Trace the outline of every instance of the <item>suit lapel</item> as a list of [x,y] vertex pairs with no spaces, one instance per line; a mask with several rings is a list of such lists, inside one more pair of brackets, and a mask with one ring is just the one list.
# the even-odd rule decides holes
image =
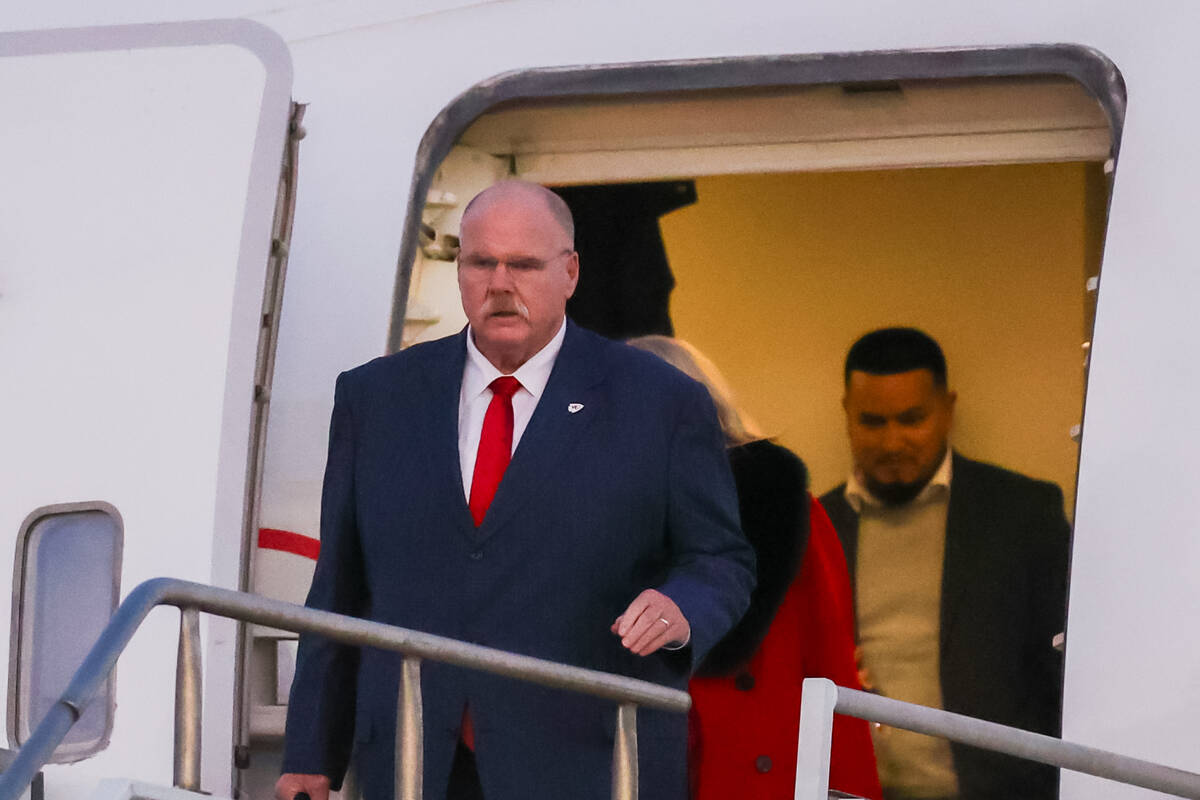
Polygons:
[[844,495],[846,484],[842,484],[825,496],[826,501],[822,503],[832,523],[841,543],[851,589],[851,595],[855,619],[854,629],[856,644],[858,641],[858,609],[856,584],[857,550],[859,527],[859,513],[855,512]]
[[466,328],[459,335],[447,341],[447,346],[454,348],[448,353],[444,352],[431,359],[429,368],[424,371],[432,403],[428,405],[433,413],[430,422],[431,444],[429,450],[431,461],[430,465],[431,485],[448,487],[448,497],[454,498],[447,508],[455,526],[461,530],[474,530],[474,525],[464,492],[458,443],[459,407],[462,380],[466,356]]
[[857,543],[859,528],[859,515],[849,504],[844,495],[846,484],[842,484],[827,495],[823,505],[832,523],[841,543],[852,589],[856,585]]
[[568,321],[564,341],[545,389],[526,428],[481,526],[476,530],[477,541],[483,541],[495,533],[532,497],[552,483],[550,479],[560,463],[603,410],[601,385],[604,375],[603,358],[598,338],[583,331]]
[[974,495],[976,482],[974,481],[970,462],[955,453],[952,456],[952,472],[950,498],[947,513],[946,534],[943,566],[939,645],[943,662],[953,633],[953,626],[968,586],[978,576],[979,537],[974,534],[973,510],[981,507]]

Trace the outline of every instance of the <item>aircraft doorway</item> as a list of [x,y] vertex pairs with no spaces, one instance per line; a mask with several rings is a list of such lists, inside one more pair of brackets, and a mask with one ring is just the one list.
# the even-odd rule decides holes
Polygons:
[[652,292],[667,296],[665,325],[709,355],[726,374],[740,400],[768,433],[807,461],[817,494],[844,480],[849,459],[840,401],[842,363],[851,341],[873,327],[901,324],[922,327],[941,341],[949,361],[951,381],[962,397],[954,442],[972,456],[1057,482],[1072,507],[1086,371],[1085,366],[1108,203],[1110,170],[1119,139],[1124,100],[1119,75],[1099,55],[1079,47],[1029,47],[970,51],[724,59],[710,62],[621,65],[515,73],[480,84],[449,105],[432,123],[420,149],[401,246],[387,351],[462,330],[455,264],[462,207],[478,190],[512,175],[571,191],[588,186],[681,185],[696,201],[654,206],[668,280],[657,273]]
[[[583,276],[569,311],[580,324],[616,338],[671,332],[695,345],[722,369],[740,403],[770,436],[804,457],[816,494],[844,481],[850,466],[844,427],[841,365],[850,343],[872,328],[898,325],[922,328],[941,343],[950,365],[951,385],[961,393],[953,444],[972,456],[1054,482],[1063,488],[1068,514],[1072,510],[1088,341],[1095,295],[1087,282],[1098,270],[1107,186],[1102,162],[1080,162],[860,171],[718,175],[678,181],[557,187],[576,214]],[[585,235],[588,224],[602,229],[604,236]]]
[[[951,382],[962,394],[953,443],[968,453],[1059,484],[1072,514],[1088,353],[1106,218],[1119,108],[1102,104],[1078,81],[1049,74],[816,84],[505,101],[468,122],[430,178],[422,241],[412,270],[397,281],[410,314],[392,321],[401,346],[457,331],[465,322],[457,305],[453,260],[461,204],[479,189],[509,174],[555,186],[580,217],[581,285],[570,310],[587,326],[614,337],[671,332],[696,344],[725,372],[740,400],[771,436],[800,453],[811,469],[813,491],[825,491],[844,480],[850,465],[840,401],[842,361],[851,342],[870,329],[892,325],[919,326],[941,341],[950,365]],[[898,54],[862,54],[860,58],[885,60]]]
[[[1126,100],[1118,71],[1092,50],[1034,47],[945,53],[873,53],[584,68],[573,74],[515,73],[479,87],[446,108],[429,129],[412,191],[413,209],[422,209],[419,238],[411,214],[398,272],[389,349],[460,330],[465,322],[452,298],[458,217],[467,198],[502,177],[517,176],[559,189],[587,226],[620,219],[607,244],[581,246],[581,272],[604,275],[585,310],[589,325],[613,337],[668,331],[694,344],[722,369],[738,399],[768,435],[806,461],[813,493],[822,494],[846,480],[851,464],[842,400],[842,367],[850,344],[868,330],[889,326],[921,327],[942,343],[959,398],[950,444],[967,456],[1052,482],[1037,513],[1055,518],[1053,530],[1027,525],[1016,511],[1026,500],[1014,500],[993,518],[1028,542],[986,531],[978,504],[964,526],[963,506],[944,527],[946,555],[959,559],[946,585],[963,580],[963,536],[997,545],[1008,562],[999,583],[1042,587],[1006,595],[1030,598],[1032,626],[993,625],[972,612],[971,631],[1008,630],[1006,652],[1036,653],[1020,667],[1041,715],[1024,727],[1056,731],[1061,673],[1051,647],[1064,648],[1056,604],[1065,603],[1070,536],[1090,344],[1112,176]],[[994,689],[973,689],[952,701],[958,710],[991,696],[1013,697],[996,679]],[[984,591],[986,614],[1022,620],[1027,615]],[[860,561],[842,538],[852,576]],[[972,496],[964,477],[959,498]]]
[[870,329],[894,325],[921,327],[941,343],[959,399],[953,443],[972,456],[1059,483],[1071,508],[1079,447],[1072,437],[1080,424],[1092,301],[1086,281],[1098,268],[1107,186],[1101,163],[1068,163],[707,177],[696,180],[697,202],[662,218],[663,238],[677,285],[670,304],[677,335],[693,342],[722,368],[742,403],[767,432],[806,459],[816,494],[845,481],[850,465],[841,406],[843,361],[851,342]]

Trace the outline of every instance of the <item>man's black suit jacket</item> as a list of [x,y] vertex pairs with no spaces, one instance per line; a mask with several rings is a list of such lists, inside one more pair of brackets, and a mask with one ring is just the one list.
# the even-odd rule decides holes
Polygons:
[[[1060,736],[1063,657],[1052,645],[1053,636],[1064,630],[1070,528],[1063,512],[1063,496],[1058,486],[953,454],[942,585],[940,631],[940,678],[945,710],[1054,736]],[[962,800],[1058,797],[1057,769],[954,743],[952,750]],[[857,557],[858,517],[844,496],[845,483],[820,498],[838,532],[854,584]]]

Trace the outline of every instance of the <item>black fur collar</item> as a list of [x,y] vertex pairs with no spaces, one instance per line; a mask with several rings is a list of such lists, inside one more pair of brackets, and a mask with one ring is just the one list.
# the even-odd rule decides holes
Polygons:
[[709,653],[697,671],[702,676],[730,675],[742,670],[751,659],[765,637],[791,582],[798,572],[809,534],[809,500],[807,490],[807,472],[803,462],[787,449],[765,440],[729,449],[729,456],[737,488],[743,529],[757,556],[757,581],[748,610],[741,620]]

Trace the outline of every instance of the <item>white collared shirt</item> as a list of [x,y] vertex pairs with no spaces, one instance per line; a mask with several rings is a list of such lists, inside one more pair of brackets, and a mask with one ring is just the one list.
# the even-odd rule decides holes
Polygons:
[[[466,340],[467,353],[460,392],[458,436],[460,462],[465,497],[469,497],[475,463],[485,415],[494,393],[488,388],[495,379],[504,375],[478,349],[473,340],[473,332],[468,328]],[[512,398],[514,421],[512,449],[514,453],[544,391],[565,337],[565,317],[557,333],[546,345],[511,374],[522,384]]]
[[[932,499],[942,497],[943,493],[949,493],[952,475],[952,449],[947,446],[945,455],[938,469],[926,485],[910,503],[914,505],[920,505]],[[844,492],[845,498],[856,514],[861,514],[863,507],[881,507],[886,505],[871,493],[859,476],[859,471],[855,468],[849,477]]]

